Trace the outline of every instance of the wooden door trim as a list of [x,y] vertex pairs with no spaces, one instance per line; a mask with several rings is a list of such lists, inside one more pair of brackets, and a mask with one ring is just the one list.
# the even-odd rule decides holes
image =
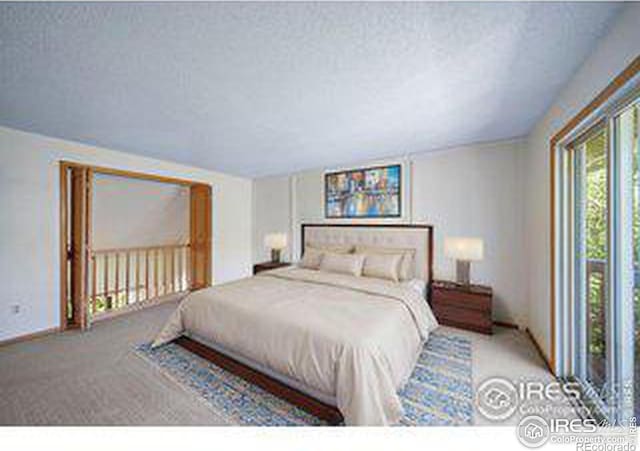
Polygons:
[[[89,165],[63,160],[59,160],[59,168],[60,199],[59,206],[59,231],[60,294],[59,298],[60,306],[60,318],[57,330],[63,331],[69,327],[67,319],[67,294],[69,286],[68,279],[69,274],[67,266],[69,243],[68,235],[70,206],[68,198],[70,193],[69,188],[69,169],[86,169],[89,181],[93,180],[93,174],[102,174],[171,184],[189,187],[205,187],[212,193],[212,185],[197,181],[119,169],[111,167]],[[208,224],[208,235],[207,240],[209,251],[205,263],[206,270],[205,283],[208,287],[211,283],[212,277],[211,273],[212,261],[211,249],[212,233],[211,227],[212,195],[209,195],[210,202],[207,206]],[[85,221],[88,227],[87,250],[91,244],[91,199],[88,199]],[[90,185],[88,188],[87,197],[92,197],[92,190]],[[190,217],[192,212],[190,207]]]
[[71,169],[71,215],[69,219],[71,227],[71,266],[72,268],[70,280],[71,286],[71,295],[73,315],[73,326],[82,329],[86,328],[86,316],[85,307],[81,301],[86,297],[87,274],[86,267],[87,243],[87,229],[88,203],[87,199],[88,193],[87,187],[88,179],[87,175],[88,171],[86,168],[76,168]]
[[[212,264],[211,260],[212,250],[212,241],[211,237],[212,223],[212,190],[210,186],[197,185],[190,187],[190,256],[191,264],[190,289],[198,289],[205,288],[211,285],[212,281]],[[204,201],[204,209],[201,208]]]
[[554,374],[556,373],[556,333],[556,300],[555,296],[556,284],[556,249],[555,244],[556,236],[555,229],[556,217],[555,213],[556,205],[555,193],[556,187],[556,146],[572,131],[577,127],[614,95],[629,81],[640,73],[640,55],[635,57],[629,65],[620,73],[592,100],[551,137],[549,145],[550,155],[550,241],[551,246],[550,265],[550,307],[551,335],[549,364]]
[[61,161],[59,174],[60,184],[60,206],[59,211],[60,219],[59,223],[60,255],[60,311],[59,330],[64,331],[67,327],[67,301],[66,297],[67,293],[68,277],[67,265],[68,255],[68,238],[67,234],[68,226],[68,172],[69,166],[65,163]]
[[63,160],[59,162],[69,168],[74,167],[81,167],[90,169],[95,173],[138,179],[163,183],[175,184],[185,186],[203,185],[210,186],[209,184],[193,180],[186,179],[156,174],[139,172],[135,171],[103,166],[90,165]]

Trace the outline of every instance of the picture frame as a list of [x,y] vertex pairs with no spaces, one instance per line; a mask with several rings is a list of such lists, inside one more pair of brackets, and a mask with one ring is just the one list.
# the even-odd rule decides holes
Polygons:
[[345,219],[402,218],[402,192],[403,188],[402,173],[402,164],[396,163],[385,165],[366,167],[325,173],[324,194],[325,219]]

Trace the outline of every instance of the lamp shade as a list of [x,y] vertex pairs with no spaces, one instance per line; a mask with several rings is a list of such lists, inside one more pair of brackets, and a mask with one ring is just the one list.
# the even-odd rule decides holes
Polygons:
[[459,237],[447,237],[444,244],[445,248],[445,255],[450,258],[458,260],[473,261],[482,260],[484,251],[483,241],[479,238]]
[[287,244],[287,235],[283,233],[273,233],[267,234],[264,238],[264,244],[266,248],[280,250],[286,248]]

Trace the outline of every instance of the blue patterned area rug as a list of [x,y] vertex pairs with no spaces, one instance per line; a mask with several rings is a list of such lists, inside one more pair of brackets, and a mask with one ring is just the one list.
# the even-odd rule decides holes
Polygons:
[[[175,344],[168,344],[152,350],[149,343],[136,347],[137,353],[157,366],[163,373],[204,400],[211,408],[234,424],[256,426],[324,425],[323,421],[298,408]],[[473,399],[471,353],[471,344],[468,338],[447,333],[433,332],[424,347],[410,380],[399,393],[405,413],[399,425],[414,426],[471,426],[473,419]]]

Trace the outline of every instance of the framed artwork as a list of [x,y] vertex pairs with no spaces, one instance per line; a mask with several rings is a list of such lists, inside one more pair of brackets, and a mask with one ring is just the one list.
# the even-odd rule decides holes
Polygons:
[[396,218],[401,217],[401,194],[402,183],[401,164],[382,166],[335,172],[325,174],[325,218]]

